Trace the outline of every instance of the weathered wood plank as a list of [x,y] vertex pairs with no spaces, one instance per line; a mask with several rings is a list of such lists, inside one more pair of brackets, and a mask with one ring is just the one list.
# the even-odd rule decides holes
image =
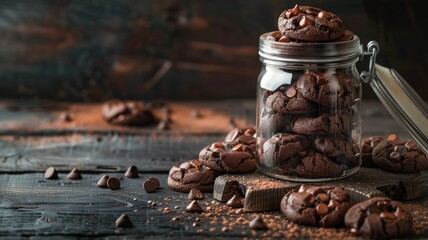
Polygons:
[[[190,202],[187,198],[187,194],[175,192],[166,187],[166,174],[140,174],[140,178],[133,179],[123,178],[121,173],[83,173],[83,180],[67,180],[65,172],[59,174],[60,180],[45,180],[42,173],[10,174],[0,174],[0,236],[72,236],[91,237],[116,236],[120,239],[134,237],[197,238],[213,237],[218,238],[241,238],[246,236],[261,238],[265,231],[251,232],[247,224],[239,222],[227,232],[221,232],[223,219],[237,218],[241,217],[246,220],[250,220],[255,216],[250,213],[236,214],[227,210],[208,216],[183,212],[186,205]],[[122,187],[118,190],[103,189],[96,186],[96,181],[104,174],[121,178]],[[161,188],[155,193],[145,193],[141,185],[145,179],[150,176],[157,177],[161,182]],[[124,229],[115,229],[114,222],[121,213],[127,213],[134,224],[134,228]],[[409,207],[420,211],[428,203],[428,199],[426,195],[421,199],[403,203]],[[288,221],[277,211],[263,213],[265,218],[277,216],[277,220],[282,222],[279,230],[287,229]],[[318,229],[299,226],[296,236],[308,236],[308,229],[314,234]],[[208,206],[221,206],[212,204],[212,194],[207,194],[206,198],[200,202],[204,209]],[[415,239],[428,236],[428,229],[419,229]],[[197,217],[201,218],[199,227],[191,227]],[[157,206],[148,205],[148,200],[156,202]],[[333,234],[344,230],[330,229]],[[176,216],[181,218],[177,221],[171,221]],[[422,216],[415,215],[415,222]],[[209,228],[215,228],[216,232],[211,232]],[[425,208],[422,214],[428,213]],[[169,213],[163,210],[169,208]]]

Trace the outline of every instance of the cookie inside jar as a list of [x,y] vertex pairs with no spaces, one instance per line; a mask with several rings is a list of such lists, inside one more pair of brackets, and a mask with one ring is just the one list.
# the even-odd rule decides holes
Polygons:
[[358,36],[347,30],[338,16],[319,9],[296,5],[293,9],[288,9],[281,14],[278,24],[279,30],[260,35],[259,52],[262,67],[258,80],[257,105],[257,164],[261,172],[281,179],[311,182],[331,180],[347,177],[356,172],[362,163],[359,144],[361,136],[361,84],[355,64],[359,59],[361,48]]

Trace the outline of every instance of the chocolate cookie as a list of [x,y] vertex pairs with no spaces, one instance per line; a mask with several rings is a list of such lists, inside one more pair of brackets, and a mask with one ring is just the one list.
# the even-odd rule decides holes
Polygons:
[[246,128],[235,128],[228,132],[228,133],[225,138],[225,142],[233,142],[242,143],[247,145],[251,144],[255,144],[255,137],[256,129],[253,127],[250,127]]
[[138,101],[127,101],[115,100],[111,100],[104,103],[102,107],[102,115],[110,124],[140,126],[152,124],[156,122],[156,119],[151,108],[147,105],[142,102]]
[[269,137],[277,133],[285,132],[289,132],[291,130],[290,127],[295,117],[295,116],[280,113],[275,111],[271,111],[262,116],[260,123],[260,127],[259,127],[261,135],[265,137]]
[[386,139],[380,136],[371,136],[369,137],[363,138],[361,142],[361,152],[362,166],[369,167],[377,167],[375,163],[373,161],[373,150],[378,144],[384,140]]
[[265,103],[266,107],[270,108],[280,113],[301,114],[305,114],[313,112],[318,110],[314,105],[314,104],[309,101],[305,98],[302,95],[299,91],[295,86],[290,86],[289,88],[277,90],[267,98]]
[[191,160],[185,162],[178,166],[174,166],[170,169],[168,177],[168,187],[171,189],[182,192],[190,192],[191,188],[196,188],[203,192],[212,192],[216,175],[215,171],[208,167],[203,165],[200,161],[196,160]]
[[350,195],[343,189],[330,186],[311,186],[303,184],[298,191],[294,190],[289,191],[281,200],[280,209],[287,219],[296,223],[310,226],[331,227],[338,227],[343,223],[345,214],[351,205],[350,202]]
[[304,97],[313,102],[332,109],[338,109],[349,108],[353,103],[354,99],[358,97],[353,86],[352,81],[353,77],[347,73],[341,72],[337,72],[333,74],[328,73],[322,74],[324,73],[310,71],[301,76],[296,83],[296,87],[302,95]]
[[269,167],[275,167],[288,160],[296,154],[300,154],[301,151],[303,154],[307,154],[307,150],[306,150],[309,146],[309,142],[305,136],[301,135],[296,135],[281,133],[275,135],[263,144],[262,157],[263,161],[263,165]]
[[314,7],[294,5],[295,7],[282,12],[278,20],[278,28],[282,34],[290,38],[309,42],[330,41],[342,37],[345,32],[345,27],[342,20],[334,14]]
[[352,139],[347,140],[337,139],[327,137],[323,136],[315,136],[313,143],[313,149],[326,155],[337,162],[342,163],[350,167],[355,167],[361,164],[360,163],[359,159],[355,156],[357,152],[358,154],[357,146],[354,147],[352,143],[353,143]]
[[332,135],[336,136],[351,132],[352,127],[351,120],[351,116],[347,114],[337,115],[331,115],[323,114],[317,117],[310,117],[302,116],[297,118],[292,122],[291,126],[291,130],[296,133],[300,134],[311,135]]
[[414,142],[410,141],[403,141],[401,140],[391,141],[387,139],[378,144],[373,150],[373,161],[378,167],[389,171],[403,173],[414,173],[426,170],[428,169],[428,158],[420,148]]
[[251,172],[256,169],[255,153],[255,149],[254,149],[247,145],[239,143],[221,142],[217,142],[207,146],[200,151],[199,156],[199,160],[205,165],[213,169],[221,172],[232,173],[240,173]]
[[338,164],[333,161],[327,156],[324,154],[313,152],[309,152],[309,154],[301,160],[301,163],[297,166],[296,171],[297,176],[302,177],[315,178],[338,177],[342,175],[344,170],[343,166]]
[[391,200],[391,199],[384,197],[375,197],[356,204],[348,210],[345,216],[345,225],[355,235],[371,239],[377,239],[396,238],[404,236],[409,233],[412,227],[412,216],[400,202]]

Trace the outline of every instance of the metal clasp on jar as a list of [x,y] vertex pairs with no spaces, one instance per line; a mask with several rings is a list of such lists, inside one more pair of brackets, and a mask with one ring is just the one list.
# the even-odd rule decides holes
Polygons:
[[375,71],[375,66],[377,54],[379,51],[379,44],[375,41],[370,41],[367,45],[367,50],[366,52],[362,46],[361,48],[360,61],[364,60],[364,56],[370,56],[369,69],[368,71],[362,71],[360,75],[360,80],[366,83],[370,83],[372,81]]

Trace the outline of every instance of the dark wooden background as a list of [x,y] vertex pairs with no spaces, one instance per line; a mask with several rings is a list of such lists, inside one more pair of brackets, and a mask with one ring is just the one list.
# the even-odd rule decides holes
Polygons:
[[[381,45],[380,63],[398,70],[425,100],[428,95],[428,45],[428,34],[423,1],[388,0],[374,1],[363,0],[295,1],[273,0],[232,1],[224,0],[209,1],[173,0],[141,1],[135,0],[114,1],[90,0],[36,1],[4,0],[0,2],[0,98],[36,98],[73,101],[98,101],[115,97],[141,99],[165,98],[174,100],[187,99],[254,98],[257,78],[260,67],[257,51],[259,34],[277,29],[276,22],[279,14],[296,3],[315,6],[334,12],[344,20],[348,29],[359,35],[363,44],[376,39]],[[366,98],[374,98],[372,90],[366,85],[363,92]],[[360,70],[366,70],[367,62],[357,64]]]

